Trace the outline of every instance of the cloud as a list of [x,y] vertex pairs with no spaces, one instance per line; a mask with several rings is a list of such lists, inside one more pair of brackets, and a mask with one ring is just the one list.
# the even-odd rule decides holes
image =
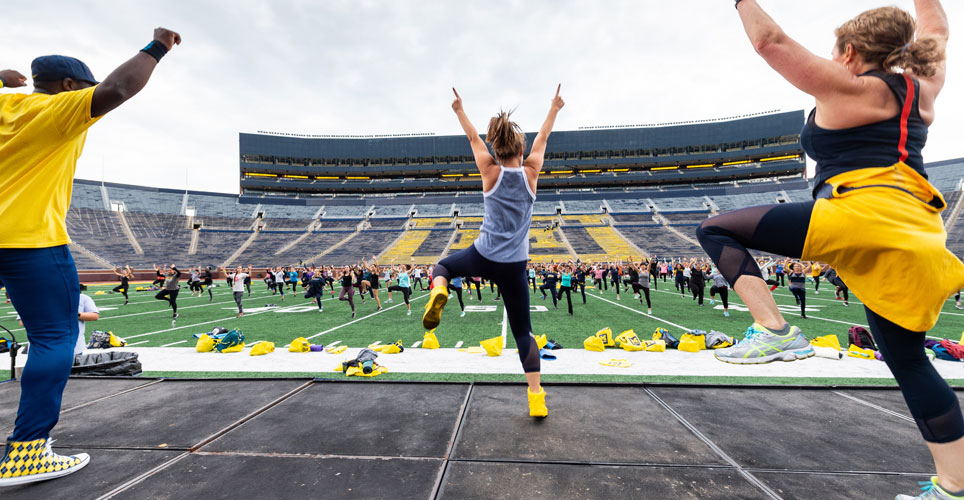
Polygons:
[[[780,78],[751,49],[731,2],[710,0],[684,2],[495,0],[483,3],[402,0],[366,1],[171,1],[160,4],[114,0],[54,1],[37,4],[16,3],[5,7],[7,38],[3,65],[27,72],[33,56],[61,52],[84,59],[101,79],[150,40],[153,28],[160,25],[180,31],[185,41],[162,61],[145,90],[91,129],[77,177],[163,187],[238,192],[238,133],[265,130],[312,134],[352,134],[434,132],[441,135],[462,133],[450,109],[452,85],[458,87],[470,116],[480,127],[500,108],[518,108],[514,116],[526,130],[536,130],[543,119],[556,84],[561,82],[567,105],[556,123],[557,131],[588,125],[631,124],[703,119],[770,110],[811,109],[813,101]],[[792,2],[766,1],[762,4],[789,34],[818,55],[828,55],[835,27],[858,12],[881,5],[871,0]],[[948,82],[938,102],[938,121],[933,125],[924,158],[930,161],[964,156],[957,139],[964,117],[950,110],[964,108],[964,86],[956,82],[964,61],[955,51],[949,48]],[[952,25],[964,19],[964,4],[944,1]],[[899,0],[897,4],[912,11],[912,0]]]

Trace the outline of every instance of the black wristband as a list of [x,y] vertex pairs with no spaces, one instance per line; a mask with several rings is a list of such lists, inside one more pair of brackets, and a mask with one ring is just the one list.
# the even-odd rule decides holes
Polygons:
[[158,41],[154,40],[147,45],[140,51],[146,53],[152,57],[153,57],[158,63],[165,54],[169,51],[167,47],[162,43]]
[[735,9],[739,9],[738,8],[739,3],[743,0],[735,0],[735,4],[734,5]]

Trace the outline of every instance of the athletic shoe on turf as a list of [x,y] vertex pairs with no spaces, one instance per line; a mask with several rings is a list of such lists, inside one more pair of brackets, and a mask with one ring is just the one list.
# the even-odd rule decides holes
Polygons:
[[715,355],[718,360],[736,364],[761,364],[776,361],[791,361],[808,358],[814,356],[815,352],[810,343],[798,327],[792,326],[788,335],[777,335],[761,325],[755,323],[745,332],[745,338],[732,347],[716,350]]
[[845,301],[843,304],[845,306],[849,306],[849,303]]
[[394,301],[391,299],[389,299],[385,302],[387,303],[391,303]]
[[460,317],[465,317],[466,313],[465,315],[465,311],[462,311],[460,315]]
[[922,492],[919,496],[897,495],[896,500],[963,500],[964,496],[955,496],[950,494],[939,485],[937,481],[937,477],[932,477],[930,481],[923,481],[919,482]]
[[17,485],[46,480],[64,476],[78,471],[86,466],[89,462],[89,456],[84,453],[71,456],[61,456],[53,452],[50,447],[52,440],[48,439],[39,439],[31,441],[7,441],[3,457],[0,461],[0,487]]
[[411,311],[410,308],[407,312],[407,316],[411,316]]
[[356,314],[355,310],[354,312],[353,310],[351,313],[351,318],[355,318]]
[[715,304],[715,300],[714,299],[710,299],[709,303],[710,305],[714,305]]
[[544,388],[540,388],[540,392],[535,394],[531,392],[531,390],[527,388],[529,411],[530,417],[547,417],[548,411],[545,401],[546,393]]
[[960,305],[962,304],[957,304],[955,307],[958,309],[964,309],[964,306]]
[[425,330],[431,330],[437,327],[440,322],[442,310],[447,302],[448,296],[448,291],[446,287],[439,286],[432,289],[429,300],[425,307],[425,312],[422,319]]
[[731,315],[727,312],[729,311],[724,311],[724,315],[725,317],[729,317]]

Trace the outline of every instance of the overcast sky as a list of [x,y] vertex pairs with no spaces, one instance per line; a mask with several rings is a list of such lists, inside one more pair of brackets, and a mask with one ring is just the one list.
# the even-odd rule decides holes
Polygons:
[[[238,192],[238,133],[262,130],[310,134],[462,133],[451,107],[451,86],[458,88],[470,117],[480,127],[501,107],[518,109],[514,116],[527,132],[538,129],[558,82],[567,104],[556,122],[556,130],[574,130],[581,126],[650,123],[714,118],[771,110],[811,109],[813,101],[780,78],[752,51],[730,0],[624,1],[499,0],[479,2],[390,0],[378,1],[249,0],[136,2],[116,0],[49,0],[45,2],[12,2],[4,7],[4,40],[0,47],[0,67],[17,69],[28,75],[32,58],[53,52],[78,57],[101,79],[151,40],[153,28],[160,25],[181,32],[184,42],[164,58],[144,91],[97,124],[90,132],[76,175],[80,178],[172,188]],[[964,62],[956,35],[964,24],[964,1],[944,1],[952,28],[947,83],[939,99],[937,121],[931,128],[924,161],[964,157]],[[763,5],[788,34],[818,55],[829,57],[835,27],[862,11],[886,4],[875,0],[811,0],[807,2],[764,0]],[[912,0],[890,2],[914,12]]]

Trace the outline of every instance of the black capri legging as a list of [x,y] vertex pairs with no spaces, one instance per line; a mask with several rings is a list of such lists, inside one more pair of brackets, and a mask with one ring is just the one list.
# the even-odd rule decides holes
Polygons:
[[531,320],[529,310],[529,302],[528,282],[526,274],[526,261],[510,263],[501,263],[488,260],[477,251],[473,245],[440,261],[434,269],[433,276],[441,276],[449,280],[454,276],[479,276],[491,280],[498,286],[504,297],[504,304],[513,336],[516,342],[524,372],[528,373],[540,371],[540,357],[538,348],[531,330]]
[[720,296],[724,309],[728,309],[728,287],[711,286],[710,291],[710,295],[711,299],[718,293]]
[[394,291],[400,291],[403,295],[404,303],[409,305],[409,298],[411,294],[411,287],[403,287],[396,285],[392,285],[386,288],[389,292]]
[[[802,256],[814,203],[813,201],[760,206],[737,210],[705,220],[697,229],[696,234],[702,247],[713,260],[729,283],[735,284],[743,274],[763,279],[759,269],[747,248],[798,259]],[[868,323],[885,361],[899,384],[909,409],[925,441],[937,443],[948,443],[964,437],[964,420],[957,397],[926,356],[924,350],[925,332],[914,332],[901,327],[866,308]]]

